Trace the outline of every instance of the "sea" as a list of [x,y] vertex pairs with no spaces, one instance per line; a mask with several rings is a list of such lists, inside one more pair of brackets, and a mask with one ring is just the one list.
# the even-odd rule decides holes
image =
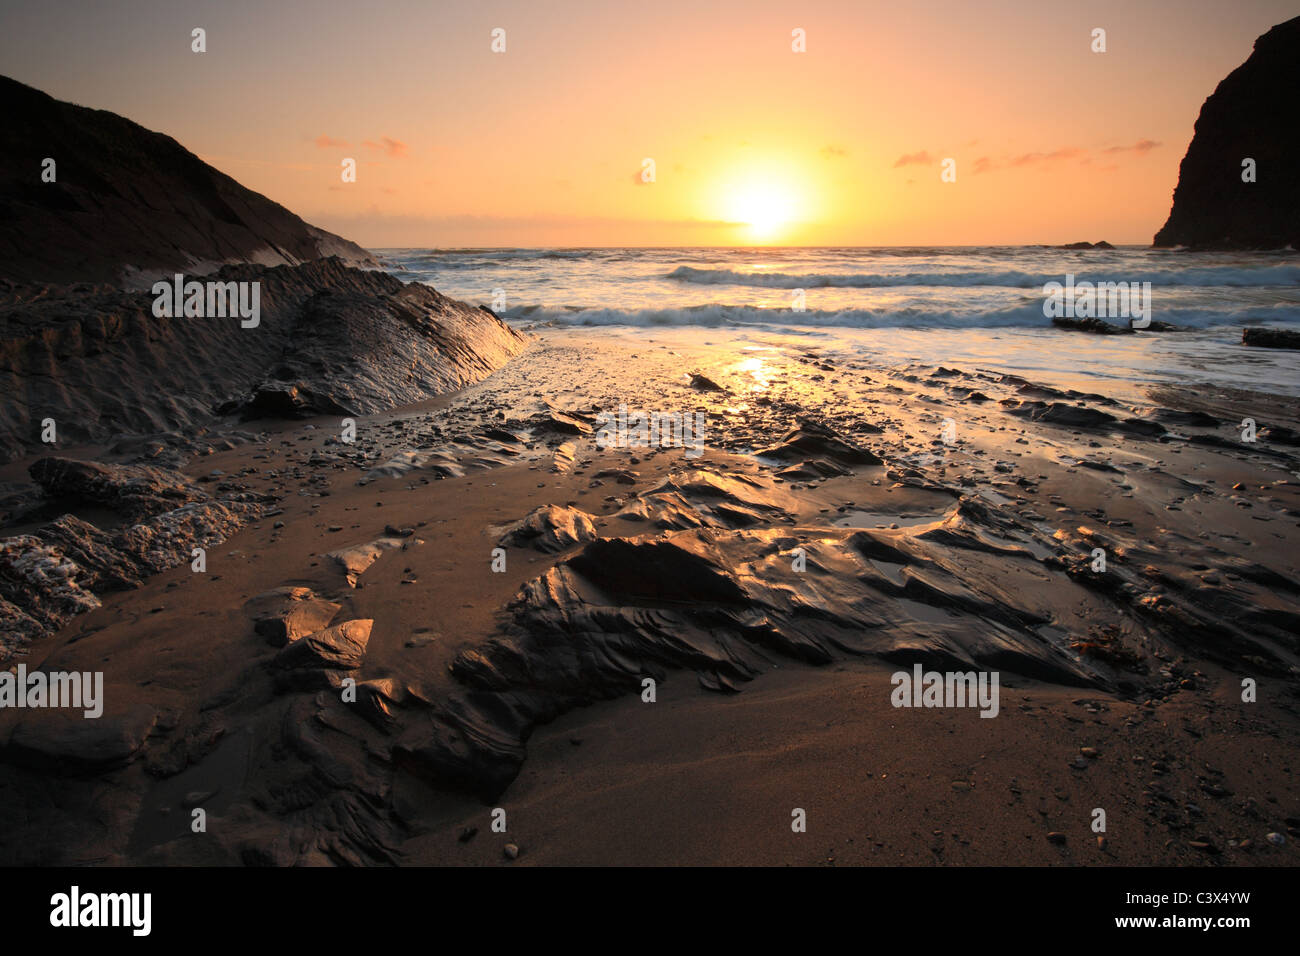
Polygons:
[[[421,281],[454,298],[488,306],[520,329],[556,328],[634,330],[713,329],[743,338],[778,335],[888,363],[931,362],[976,366],[1086,384],[1091,380],[1155,384],[1208,385],[1300,396],[1300,352],[1242,346],[1242,327],[1267,325],[1300,330],[1300,255],[1293,252],[1193,252],[1136,246],[1078,250],[1041,246],[808,248],[374,249],[387,269],[405,281]],[[1101,336],[1055,330],[1044,307],[1053,286],[1083,283],[1149,283],[1150,320],[1179,326],[1183,331]]]

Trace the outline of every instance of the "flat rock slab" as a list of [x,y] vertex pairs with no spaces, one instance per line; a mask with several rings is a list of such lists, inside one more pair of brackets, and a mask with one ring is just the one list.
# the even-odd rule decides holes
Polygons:
[[358,578],[377,560],[384,551],[404,547],[404,541],[400,538],[382,537],[373,541],[326,553],[324,556],[332,559],[344,570],[349,586],[356,588]]
[[256,632],[274,646],[289,644],[326,628],[341,609],[341,605],[320,598],[310,588],[290,586],[273,589],[256,596],[245,605],[245,609],[253,619]]
[[157,711],[141,702],[113,711],[114,690],[119,694],[131,694],[131,687],[105,687],[106,711],[100,718],[85,718],[81,709],[51,709],[24,711],[14,726],[2,751],[4,761],[34,768],[64,773],[84,773],[100,771],[127,763],[139,754],[158,720]]
[[37,460],[29,468],[30,475],[51,498],[107,507],[130,519],[137,520],[169,511],[189,502],[208,499],[208,495],[181,473],[153,466],[103,464],[66,458],[48,457]]

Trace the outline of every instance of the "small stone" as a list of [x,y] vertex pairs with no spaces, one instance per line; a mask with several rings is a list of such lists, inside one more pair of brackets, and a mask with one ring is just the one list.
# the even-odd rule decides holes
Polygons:
[[479,828],[472,826],[462,827],[458,835],[458,841],[462,843],[468,843],[477,833]]
[[1080,752],[1082,756],[1092,759],[1096,759],[1099,755],[1099,753],[1094,747],[1081,747]]
[[1067,839],[1066,834],[1056,831],[1052,831],[1047,834],[1048,841],[1057,845],[1064,845]]
[[1286,837],[1282,834],[1278,832],[1271,832],[1266,835],[1267,842],[1274,846],[1280,847],[1286,845]]
[[504,856],[511,860],[517,859],[520,853],[520,849],[515,843],[506,843],[503,849]]
[[1103,835],[1097,835],[1097,843],[1099,850],[1104,851],[1107,849],[1108,843],[1107,838]]
[[970,784],[965,781],[954,781],[950,784],[953,790],[959,792],[965,792],[970,790]]

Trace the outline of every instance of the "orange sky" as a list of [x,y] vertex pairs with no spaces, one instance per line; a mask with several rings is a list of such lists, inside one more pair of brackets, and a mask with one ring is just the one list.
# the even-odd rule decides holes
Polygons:
[[[114,111],[174,137],[212,164],[310,220],[368,246],[831,244],[858,245],[1026,243],[1095,240],[1147,243],[1163,220],[1199,107],[1221,78],[1247,58],[1256,35],[1295,14],[1290,2],[976,2],[614,2],[243,2],[48,2],[4,5],[0,71],[64,99]],[[358,160],[358,182],[340,182],[342,158]],[[208,52],[191,53],[190,30],[206,28]],[[1107,30],[1107,53],[1090,51],[1092,28]],[[956,183],[941,183],[939,160],[956,160]],[[506,53],[489,49],[495,26],[506,30]],[[794,28],[806,30],[807,53],[790,50]],[[655,183],[639,181],[647,157],[655,161]]]

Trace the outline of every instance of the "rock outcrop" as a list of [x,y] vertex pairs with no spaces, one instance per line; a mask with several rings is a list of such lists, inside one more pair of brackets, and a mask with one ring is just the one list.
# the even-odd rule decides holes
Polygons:
[[147,466],[105,465],[59,458],[37,460],[29,470],[53,504],[71,508],[90,507],[108,510],[122,525],[109,531],[67,513],[30,533],[0,539],[0,663],[6,662],[34,639],[57,631],[75,616],[100,606],[99,594],[138,587],[146,577],[190,560],[194,547],[211,548],[224,541],[265,511],[265,503],[246,493],[213,498],[178,473]]
[[203,426],[221,412],[248,418],[370,414],[469,385],[487,376],[524,347],[526,339],[488,312],[453,300],[420,283],[406,284],[386,273],[353,269],[334,257],[295,266],[227,265],[212,281],[260,282],[260,318],[256,327],[244,328],[238,318],[155,317],[152,294],[81,286],[0,288],[0,386],[7,398],[0,410],[0,460],[9,460],[40,448],[41,422],[53,418],[59,442],[106,442],[123,433],[140,435]]
[[1290,330],[1267,327],[1253,327],[1243,329],[1243,344],[1248,346],[1290,349],[1300,349],[1300,332]]
[[[226,263],[296,264],[335,255],[354,265],[378,265],[362,247],[318,228],[210,166],[169,137],[144,128],[116,114],[65,103],[6,77],[0,77],[0,153],[6,157],[0,172],[0,278],[44,283],[89,282],[147,284],[151,277],[176,272],[207,274]],[[47,159],[54,159],[53,182],[44,179]]]
[[[1156,247],[1183,246],[1206,249],[1235,249],[1300,247],[1300,180],[1294,175],[1295,157],[1300,151],[1300,20],[1299,16],[1274,27],[1256,40],[1251,57],[1223,80],[1202,107],[1189,148],[1183,159],[1169,219],[1153,239]],[[1245,160],[1254,160],[1254,182],[1243,181]]]

